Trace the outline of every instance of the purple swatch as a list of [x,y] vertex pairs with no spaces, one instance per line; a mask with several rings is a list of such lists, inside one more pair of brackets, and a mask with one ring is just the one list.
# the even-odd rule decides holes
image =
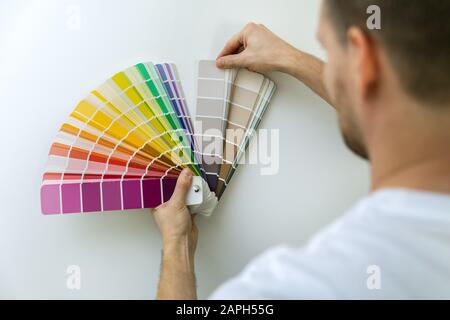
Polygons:
[[44,214],[48,215],[55,214],[61,214],[60,201],[60,185],[54,184],[52,185],[43,185],[41,188],[41,209]]
[[100,183],[94,183],[90,182],[92,183],[82,183],[82,190],[83,208],[83,212],[92,212],[101,211],[100,194]]
[[150,180],[146,180],[142,181],[143,197],[144,204],[144,208],[154,208],[160,205],[161,203],[161,191],[160,180],[158,179],[154,179]]
[[102,184],[103,206],[103,210],[108,211],[116,210],[120,210],[121,208],[121,197],[120,182],[118,181],[113,181],[109,182],[103,182]]
[[80,190],[80,186],[79,182],[74,184],[64,184],[61,186],[62,198],[63,209],[62,211],[64,214],[69,213],[76,213],[81,212],[81,203]]
[[126,209],[135,209],[142,208],[141,199],[141,193],[140,180],[131,180],[129,181],[123,181],[122,183],[123,193],[122,191],[123,197],[123,208]]
[[167,202],[173,194],[177,181],[176,179],[168,179],[163,181],[163,202]]

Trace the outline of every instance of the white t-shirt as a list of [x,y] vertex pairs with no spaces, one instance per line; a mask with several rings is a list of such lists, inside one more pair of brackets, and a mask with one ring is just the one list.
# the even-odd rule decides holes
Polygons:
[[212,294],[211,299],[432,299],[450,299],[450,195],[420,192],[397,189],[386,189],[375,193],[363,199],[341,218],[314,237],[306,247],[298,249],[285,246],[270,249],[252,262],[236,277],[223,284]]

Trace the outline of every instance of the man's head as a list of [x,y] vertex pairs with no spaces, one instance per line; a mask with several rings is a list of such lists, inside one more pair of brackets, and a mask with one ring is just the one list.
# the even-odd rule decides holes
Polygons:
[[[328,54],[328,62],[324,72],[325,82],[331,99],[338,110],[340,126],[347,144],[354,152],[365,158],[371,158],[369,142],[377,129],[383,128],[382,122],[386,125],[390,118],[400,114],[394,105],[403,103],[420,106],[425,113],[439,112],[443,109],[450,109],[450,22],[450,0],[323,0],[318,36]],[[372,30],[369,26],[377,26],[377,22],[381,28]]]

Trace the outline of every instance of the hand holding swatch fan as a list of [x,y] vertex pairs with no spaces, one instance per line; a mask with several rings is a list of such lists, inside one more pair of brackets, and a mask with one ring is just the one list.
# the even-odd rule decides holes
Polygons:
[[[116,74],[83,99],[72,112],[69,118],[61,127],[51,146],[41,188],[41,206],[43,214],[60,214],[148,208],[154,208],[168,200],[173,193],[177,178],[183,168],[189,168],[194,175],[193,184],[187,198],[192,213],[211,214],[223,193],[248,145],[252,134],[258,125],[275,89],[274,83],[262,75],[245,70],[218,70],[214,61],[200,61],[198,78],[196,123],[199,128],[194,128],[176,68],[174,64],[141,63]],[[231,137],[228,133],[236,131],[240,133]],[[211,149],[212,139],[215,147]]]

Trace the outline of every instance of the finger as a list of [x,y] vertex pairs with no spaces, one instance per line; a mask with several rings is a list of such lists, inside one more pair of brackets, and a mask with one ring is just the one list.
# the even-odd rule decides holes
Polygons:
[[225,46],[219,54],[217,58],[218,59],[224,56],[225,56],[236,53],[241,46],[243,46],[243,32],[241,31],[233,36],[226,44]]
[[185,205],[186,203],[186,197],[191,185],[192,181],[192,174],[189,169],[185,168],[181,173],[178,178],[177,183],[175,187],[174,193],[172,195],[169,201],[171,204],[180,205]]
[[218,67],[223,69],[240,68],[247,68],[248,66],[248,61],[247,56],[245,52],[242,52],[242,53],[231,55],[226,56],[218,59],[216,63]]

